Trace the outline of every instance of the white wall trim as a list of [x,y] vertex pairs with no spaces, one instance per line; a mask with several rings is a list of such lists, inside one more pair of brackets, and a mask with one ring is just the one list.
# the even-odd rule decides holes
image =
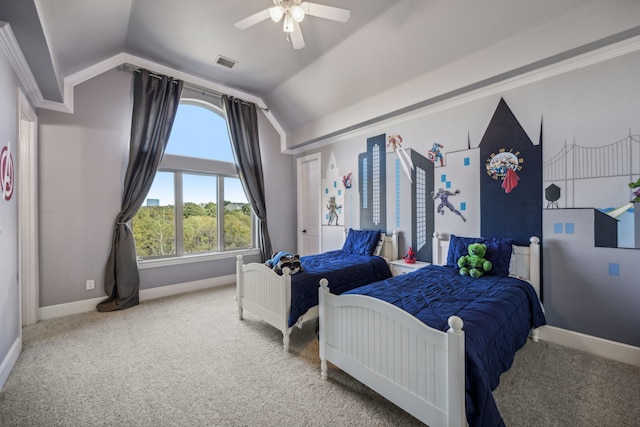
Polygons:
[[20,335],[14,342],[9,351],[5,357],[0,365],[0,391],[3,387],[19,357],[22,349],[22,339]]
[[[394,126],[413,119],[423,117],[477,100],[501,93],[572,71],[622,56],[640,50],[640,35],[603,47],[527,72],[457,95],[448,97],[439,101],[431,103],[429,98],[414,104],[415,109],[408,106],[409,110],[401,113],[391,111],[377,118],[373,118],[361,124],[355,124],[345,129],[339,130],[327,136],[320,136],[309,142],[296,143],[295,138],[290,138],[294,144],[285,151],[295,155],[314,149],[318,149],[324,146],[370,133],[376,130]],[[441,94],[431,99],[441,98]],[[345,114],[349,113],[345,109]]]
[[[236,275],[229,275],[195,281],[140,290],[140,301],[149,300],[193,291],[206,289],[235,283]],[[47,320],[59,317],[88,312],[96,310],[97,304],[104,300],[106,296],[78,301],[43,307],[40,308],[40,320]]]
[[77,72],[64,78],[63,91],[63,102],[45,100],[11,28],[9,23],[0,20],[0,44],[15,71],[24,87],[31,102],[35,107],[69,113],[74,113],[74,87],[111,69],[127,64],[171,76],[189,83],[218,93],[230,95],[254,103],[258,106],[280,136],[281,152],[287,147],[286,133],[278,121],[268,108],[262,98],[203,78],[192,75],[164,65],[123,52]]
[[236,279],[236,274],[223,276],[178,284],[146,289],[140,291],[140,300],[142,301],[154,299],[178,294],[188,292],[223,286],[235,283]]
[[43,96],[32,72],[21,50],[9,23],[0,20],[0,44],[8,59],[24,88],[32,104],[37,106],[44,101]]
[[539,338],[542,340],[594,354],[599,356],[640,367],[640,347],[633,346],[592,336],[551,326],[544,326],[539,329]]
[[[539,339],[545,341],[590,353],[599,356],[640,367],[640,347],[633,346],[551,326],[544,326],[539,329]],[[178,294],[232,284],[236,281],[235,275],[228,275],[215,278],[153,288],[140,291],[140,300],[144,301]],[[44,307],[40,308],[40,319],[45,320],[97,310],[96,305],[103,300],[103,297]],[[0,367],[0,387],[5,379],[4,372],[8,368],[7,377],[19,354],[15,347],[21,348],[21,341],[19,337]]]
[[18,139],[18,158],[21,178],[19,182],[18,218],[19,242],[19,280],[21,308],[21,326],[37,323],[39,299],[38,210],[37,199],[38,195],[37,168],[37,117],[22,90],[18,87],[17,92],[17,105],[18,115],[17,119]]
[[47,101],[41,103],[38,107],[73,113],[73,91],[76,86],[109,70],[124,65],[131,65],[137,68],[144,68],[159,73],[169,75],[193,85],[219,93],[234,96],[256,104],[279,134],[281,141],[281,147],[286,147],[286,134],[274,115],[270,112],[262,98],[253,95],[200,77],[195,76],[161,64],[123,52],[66,77],[64,81],[64,104]]

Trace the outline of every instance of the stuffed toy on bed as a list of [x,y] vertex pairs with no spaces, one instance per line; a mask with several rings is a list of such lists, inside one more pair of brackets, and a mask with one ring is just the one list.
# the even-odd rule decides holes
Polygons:
[[265,262],[265,265],[275,271],[277,274],[282,275],[283,269],[288,266],[291,276],[303,270],[300,262],[299,255],[290,253],[285,251],[279,251],[281,252],[274,253],[271,259]]
[[473,243],[468,245],[468,255],[464,255],[459,258],[457,264],[460,269],[459,274],[465,276],[470,276],[474,278],[481,277],[486,272],[490,271],[492,268],[492,263],[484,258],[487,248],[485,244],[479,243]]

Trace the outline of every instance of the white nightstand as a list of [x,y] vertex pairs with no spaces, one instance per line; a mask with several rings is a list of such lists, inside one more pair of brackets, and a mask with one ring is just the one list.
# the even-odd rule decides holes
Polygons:
[[402,274],[406,274],[417,270],[432,264],[428,262],[418,261],[412,264],[404,262],[404,259],[397,259],[399,260],[390,261],[390,269],[393,275],[396,276]]

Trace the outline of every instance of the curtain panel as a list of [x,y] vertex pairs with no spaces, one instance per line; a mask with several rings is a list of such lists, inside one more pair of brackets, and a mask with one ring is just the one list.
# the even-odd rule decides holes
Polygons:
[[257,218],[258,224],[257,234],[258,244],[263,262],[271,258],[272,252],[270,237],[268,232],[264,178],[259,142],[259,137],[256,105],[245,101],[224,95],[222,99],[237,169],[240,179],[253,211]]
[[133,232],[128,224],[140,208],[151,186],[168,141],[182,92],[184,82],[169,77],[153,74],[143,69],[135,73],[133,95],[133,108],[128,165],[125,177],[121,210],[115,220],[111,251],[105,267],[104,289],[108,297],[97,305],[98,311],[104,312],[124,309],[137,305],[139,301],[139,274]]

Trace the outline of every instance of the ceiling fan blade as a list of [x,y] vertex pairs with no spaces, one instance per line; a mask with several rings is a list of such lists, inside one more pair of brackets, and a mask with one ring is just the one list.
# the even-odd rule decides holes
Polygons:
[[350,17],[350,11],[346,9],[339,8],[313,3],[308,2],[304,2],[300,5],[304,10],[306,14],[326,19],[337,21],[344,23],[348,21]]
[[234,24],[237,29],[243,30],[260,22],[269,18],[270,18],[270,14],[269,9],[265,9],[246,18]]
[[294,49],[301,49],[305,47],[304,39],[302,33],[299,23],[294,20],[294,32],[290,34],[291,38],[292,45]]

